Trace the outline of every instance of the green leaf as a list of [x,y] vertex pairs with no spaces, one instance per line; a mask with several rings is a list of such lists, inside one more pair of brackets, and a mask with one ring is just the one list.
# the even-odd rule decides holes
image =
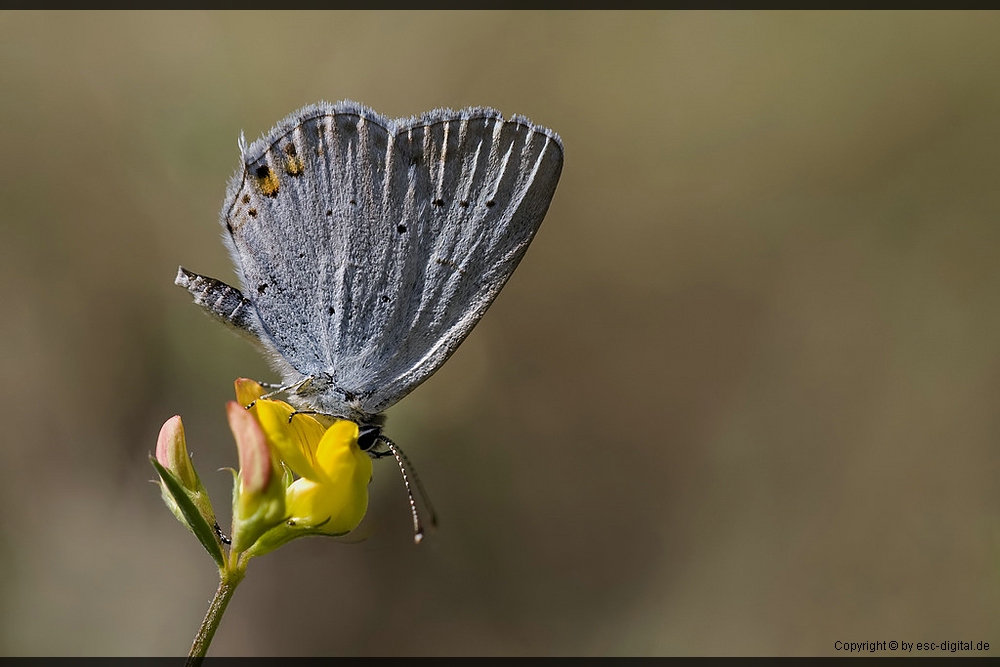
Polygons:
[[187,526],[217,563],[220,568],[225,568],[225,559],[214,528],[201,513],[191,499],[186,490],[172,473],[161,465],[152,455],[150,460],[160,477],[164,486],[169,492],[183,515]]

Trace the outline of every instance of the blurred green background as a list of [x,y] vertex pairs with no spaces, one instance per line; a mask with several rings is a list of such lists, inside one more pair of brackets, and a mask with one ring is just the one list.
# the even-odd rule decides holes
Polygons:
[[565,140],[565,168],[548,216],[519,269],[479,326],[441,371],[389,412],[388,432],[413,458],[441,516],[441,527],[415,547],[402,482],[392,461],[377,461],[363,543],[303,539],[253,562],[220,628],[210,654],[833,654],[835,640],[980,641],[1000,644],[1000,98],[1000,15],[993,13],[447,13],[362,13],[0,13],[0,396],[5,404],[0,455],[0,654],[185,654],[218,580],[212,560],[163,506],[147,459],[163,420],[181,413],[197,466],[225,518],[236,451],[223,412],[237,376],[276,380],[256,350],[207,317],[173,281],[177,266],[234,281],[217,218],[227,181],[238,164],[237,136],[254,139],[295,108],[319,100],[355,99],[393,118],[444,106],[489,105],[552,128]]

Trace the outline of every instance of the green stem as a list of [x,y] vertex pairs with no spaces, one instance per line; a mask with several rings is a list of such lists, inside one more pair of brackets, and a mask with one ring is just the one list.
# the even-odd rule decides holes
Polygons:
[[245,576],[245,563],[236,563],[232,564],[220,573],[220,583],[204,619],[194,640],[186,663],[186,667],[197,667],[205,656],[229,602],[234,594],[236,588]]

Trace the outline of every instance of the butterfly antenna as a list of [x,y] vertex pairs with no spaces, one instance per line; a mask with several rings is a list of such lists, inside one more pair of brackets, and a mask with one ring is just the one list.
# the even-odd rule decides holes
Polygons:
[[414,483],[423,499],[425,505],[430,513],[430,522],[432,526],[437,526],[437,518],[429,499],[411,463],[399,447],[391,439],[381,434],[378,438],[385,443],[396,460],[401,472],[409,500],[414,527],[414,543],[419,544],[423,538],[424,532],[410,482],[410,476],[412,475]]
[[392,443],[408,469],[419,494],[422,498],[425,508],[430,513],[429,522],[431,526],[437,527],[437,519],[436,512],[425,489],[422,484],[416,469],[403,450],[393,443]]

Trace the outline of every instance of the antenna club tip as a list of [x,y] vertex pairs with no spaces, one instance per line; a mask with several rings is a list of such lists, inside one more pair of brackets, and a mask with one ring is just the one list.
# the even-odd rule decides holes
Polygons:
[[424,536],[423,531],[419,531],[414,533],[414,543],[416,544],[420,544]]

